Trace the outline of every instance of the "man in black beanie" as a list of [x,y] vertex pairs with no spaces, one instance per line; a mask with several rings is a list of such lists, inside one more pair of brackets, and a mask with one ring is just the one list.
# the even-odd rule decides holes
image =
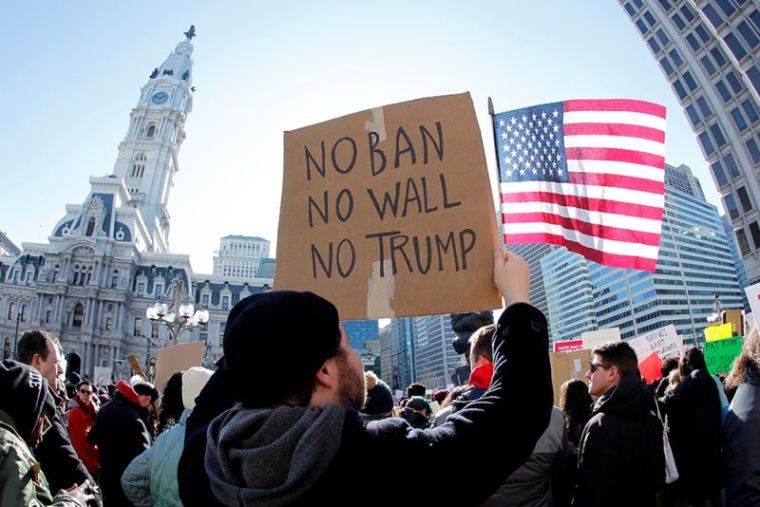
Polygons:
[[31,450],[39,445],[45,433],[50,429],[55,412],[54,400],[48,389],[46,380],[34,369],[15,361],[5,360],[0,365],[0,448],[0,505],[50,505],[54,503],[58,506],[83,506],[94,497],[90,493],[90,484],[85,483],[70,491],[62,491],[53,498],[45,475]]
[[493,338],[494,379],[484,395],[450,418],[440,427],[423,430],[412,429],[402,418],[392,418],[366,423],[359,412],[364,400],[364,379],[360,360],[348,342],[334,305],[313,293],[279,291],[251,296],[237,304],[225,333],[224,352],[230,383],[240,403],[218,416],[210,425],[204,463],[214,497],[224,505],[308,505],[361,503],[380,506],[397,502],[393,487],[366,494],[366,460],[370,458],[378,469],[393,470],[397,476],[413,476],[428,484],[446,472],[443,464],[470,460],[472,449],[489,442],[493,465],[457,471],[459,481],[479,484],[478,488],[445,488],[437,491],[421,489],[405,494],[404,503],[480,505],[514,469],[525,461],[549,421],[552,399],[546,319],[528,303],[529,272],[527,263],[518,256],[497,250],[494,254],[495,283],[508,303]]

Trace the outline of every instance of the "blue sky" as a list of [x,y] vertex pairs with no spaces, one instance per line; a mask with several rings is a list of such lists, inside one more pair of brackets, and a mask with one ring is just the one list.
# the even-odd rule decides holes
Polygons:
[[187,138],[179,154],[180,169],[169,205],[172,218],[171,248],[174,253],[189,253],[195,272],[211,272],[212,256],[221,236],[234,233],[270,238],[275,253],[281,187],[283,132],[371,107],[423,97],[471,91],[479,118],[493,186],[496,174],[486,102],[491,95],[498,111],[573,98],[636,98],[661,103],[668,107],[667,163],[690,165],[712,204],[720,203],[703,157],[670,87],[622,8],[612,0],[582,2],[509,0],[466,4],[452,1],[351,3],[347,2],[128,2],[7,2],[0,6],[0,64],[4,72],[0,84],[0,155],[3,160],[0,226],[16,243],[45,241],[68,203],[82,203],[89,189],[88,176],[110,174],[133,107],[150,72],[169,55],[191,23],[195,25],[194,109],[186,123]]

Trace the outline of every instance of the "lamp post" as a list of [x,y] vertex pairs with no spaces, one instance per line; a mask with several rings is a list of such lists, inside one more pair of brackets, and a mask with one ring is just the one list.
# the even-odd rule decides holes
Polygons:
[[17,360],[17,348],[19,329],[19,325],[21,320],[24,316],[24,311],[25,305],[22,304],[21,301],[16,302],[19,306],[17,310],[16,317],[15,336],[14,340],[13,357],[14,360]]
[[171,339],[174,345],[178,344],[180,334],[183,329],[190,329],[199,325],[208,323],[209,318],[209,314],[207,310],[203,309],[196,310],[188,295],[187,287],[181,279],[175,278],[171,283],[173,293],[171,305],[158,300],[153,306],[146,308],[146,317],[154,323],[162,323],[166,325],[169,331]]

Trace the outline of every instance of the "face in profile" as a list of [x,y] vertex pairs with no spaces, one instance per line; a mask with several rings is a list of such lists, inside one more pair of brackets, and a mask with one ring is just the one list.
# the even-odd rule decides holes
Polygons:
[[355,350],[349,344],[346,332],[341,325],[340,329],[341,335],[341,340],[339,348],[339,352],[336,358],[340,373],[339,397],[341,405],[359,410],[364,406],[366,395],[366,387],[364,374],[362,364]]

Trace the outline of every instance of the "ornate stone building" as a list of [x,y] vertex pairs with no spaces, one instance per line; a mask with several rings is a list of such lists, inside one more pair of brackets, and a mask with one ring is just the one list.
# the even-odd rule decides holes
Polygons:
[[170,217],[168,207],[174,178],[179,169],[178,154],[185,137],[185,122],[193,104],[192,59],[194,29],[191,28],[165,61],[151,73],[132,112],[126,135],[120,146],[112,174],[90,178],[90,190],[82,204],[67,204],[64,216],[53,228],[47,243],[22,243],[22,252],[0,257],[0,341],[4,358],[14,355],[17,337],[28,327],[41,327],[59,336],[71,368],[92,375],[95,366],[112,367],[121,376],[128,371],[124,360],[128,354],[136,354],[145,365],[150,345],[152,355],[170,340],[168,329],[146,319],[146,309],[160,299],[171,301],[175,278],[191,289],[187,298],[210,311],[209,324],[182,333],[181,340],[206,340],[206,363],[210,364],[221,355],[221,342],[229,308],[241,298],[271,286],[272,279],[235,278],[233,282],[216,275],[193,274],[188,255],[169,253]]

